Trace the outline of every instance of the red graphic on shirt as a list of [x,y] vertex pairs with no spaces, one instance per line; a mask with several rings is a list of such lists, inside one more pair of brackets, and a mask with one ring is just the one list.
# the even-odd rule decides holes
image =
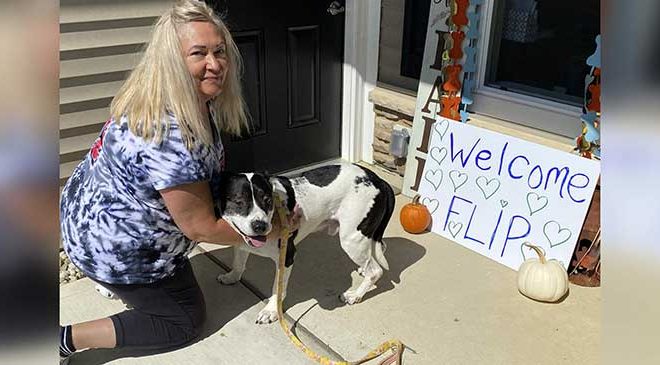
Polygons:
[[95,141],[90,150],[91,158],[92,156],[92,161],[96,161],[98,157],[103,144],[104,135],[105,135],[107,127],[111,120],[110,118],[108,121],[106,121],[103,127],[100,135]]

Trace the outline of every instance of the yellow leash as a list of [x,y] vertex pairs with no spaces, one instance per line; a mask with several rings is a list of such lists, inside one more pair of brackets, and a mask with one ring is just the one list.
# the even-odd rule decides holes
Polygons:
[[277,275],[277,309],[280,325],[293,344],[306,354],[309,358],[320,364],[327,365],[358,365],[374,359],[390,350],[393,352],[380,362],[380,365],[402,364],[402,356],[405,345],[400,341],[395,339],[386,341],[370,352],[360,360],[352,362],[332,360],[316,353],[304,345],[296,335],[292,333],[284,318],[283,311],[282,289],[283,285],[283,273],[285,269],[285,260],[289,237],[291,233],[288,224],[287,215],[284,209],[283,204],[279,196],[274,195],[274,205],[280,221],[281,229],[281,240],[280,245]]

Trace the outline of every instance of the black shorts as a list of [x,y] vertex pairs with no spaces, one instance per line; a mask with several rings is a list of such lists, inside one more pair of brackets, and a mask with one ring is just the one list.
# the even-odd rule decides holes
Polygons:
[[126,303],[132,309],[110,316],[115,328],[117,347],[132,347],[148,349],[162,349],[184,345],[200,336],[202,325],[206,316],[206,308],[204,298],[193,272],[190,262],[186,260],[184,264],[171,276],[149,284],[118,284],[98,283],[114,293]]

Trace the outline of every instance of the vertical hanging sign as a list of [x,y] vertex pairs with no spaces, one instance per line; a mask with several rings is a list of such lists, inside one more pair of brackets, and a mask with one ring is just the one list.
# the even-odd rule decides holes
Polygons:
[[473,74],[476,70],[475,45],[478,32],[478,12],[477,7],[483,0],[432,0],[430,9],[425,48],[413,122],[413,130],[404,177],[403,193],[411,197],[418,189],[427,156],[432,127],[437,117],[441,116],[454,121],[467,121],[466,105],[471,104],[471,91],[474,85]]

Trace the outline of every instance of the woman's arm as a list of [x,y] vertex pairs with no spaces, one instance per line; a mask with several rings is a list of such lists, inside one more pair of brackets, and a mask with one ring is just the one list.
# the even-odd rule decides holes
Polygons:
[[245,243],[243,239],[225,220],[216,218],[209,183],[205,181],[181,185],[160,190],[166,206],[172,216],[174,221],[184,234],[188,238],[195,241],[206,242],[218,244],[233,245]]

